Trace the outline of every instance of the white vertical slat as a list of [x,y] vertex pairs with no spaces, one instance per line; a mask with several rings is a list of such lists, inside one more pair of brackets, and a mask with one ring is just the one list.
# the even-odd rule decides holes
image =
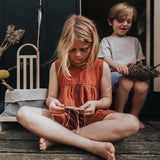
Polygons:
[[40,84],[40,78],[38,77],[40,77],[39,64],[39,53],[38,48],[36,49],[37,53],[36,64],[36,88],[39,88],[40,87],[39,82]]
[[146,3],[146,65],[149,66],[150,66],[150,0],[147,0]]
[[37,81],[37,87],[35,88],[40,88],[40,78],[38,77],[40,77],[39,64],[37,60],[37,75],[36,79],[37,77],[36,83]]
[[17,89],[20,89],[20,59],[18,53],[17,56]]
[[26,58],[24,56],[23,61],[23,89],[26,89],[27,87],[27,71],[26,62]]
[[30,58],[30,89],[33,89],[33,58]]
[[[160,63],[160,53],[159,55],[160,47],[160,28],[159,30],[160,26],[160,15],[159,17],[160,13],[160,0],[154,0],[154,65],[156,65]],[[160,90],[160,77],[156,78],[154,80],[154,91],[155,91],[159,92]],[[156,68],[159,69],[160,67]]]

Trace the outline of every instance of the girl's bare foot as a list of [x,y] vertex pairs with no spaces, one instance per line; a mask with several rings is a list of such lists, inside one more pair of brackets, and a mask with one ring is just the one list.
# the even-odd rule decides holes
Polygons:
[[[104,158],[107,160],[115,160],[115,149],[112,143],[108,142],[95,142],[92,146],[91,148],[87,149],[85,149],[92,153]],[[58,144],[47,140],[43,138],[40,138],[39,142],[39,146],[40,150],[44,151],[45,150],[49,147]]]
[[44,151],[45,150],[49,147],[57,144],[54,142],[49,141],[43,138],[40,138],[39,142],[39,146],[40,150]]
[[93,146],[92,150],[90,152],[94,153],[95,154],[100,156],[101,157],[102,157],[107,160],[115,160],[115,148],[112,143],[108,142],[96,142]]

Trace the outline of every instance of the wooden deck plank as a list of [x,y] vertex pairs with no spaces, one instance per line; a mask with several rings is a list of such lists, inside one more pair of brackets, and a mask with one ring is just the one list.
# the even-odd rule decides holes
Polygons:
[[95,160],[103,160],[102,158],[95,156],[91,154],[80,155],[76,154],[62,154],[64,155],[58,154],[34,154],[36,153],[31,154],[21,153],[22,154],[10,153],[0,153],[0,159],[7,160],[37,160],[37,156],[38,158],[38,160],[90,160],[88,159]]
[[[41,152],[39,149],[38,145],[38,141],[17,141],[11,140],[13,141],[7,140],[1,140],[0,150],[1,152],[20,153],[51,153],[55,154],[59,153],[64,154],[69,153],[76,154],[80,154],[84,153],[85,154],[86,152],[80,149],[74,147],[62,145],[57,145],[49,148],[45,151]],[[118,143],[115,144],[116,152],[116,153],[127,154],[156,154],[160,155],[159,151],[160,145],[160,141],[142,141],[136,140],[138,141],[122,141]]]
[[160,130],[160,121],[158,121],[146,120],[145,122],[146,124],[151,126],[151,127],[156,129],[159,130]]
[[[33,153],[34,154],[29,154],[23,153],[19,154],[13,153],[0,153],[0,159],[5,160],[37,160],[37,156],[38,158],[38,160],[87,160],[91,159],[92,160],[103,160],[102,158],[89,154],[82,155],[70,154],[64,154],[63,156],[60,154],[41,154],[41,155]],[[116,160],[159,160],[160,158],[160,156],[158,155],[141,155],[141,156],[133,154],[125,155],[127,154],[120,154],[122,155],[117,154],[116,156]]]
[[[87,159],[96,160],[103,160],[99,157],[82,150],[75,147],[60,144],[49,148],[45,151],[40,151],[38,146],[39,137],[25,129],[22,126],[15,122],[11,123],[6,122],[3,126],[4,131],[0,133],[0,160],[37,160],[35,159],[42,160],[65,160],[89,160]],[[146,128],[140,131],[136,134],[127,138],[120,142],[115,143],[116,153],[116,160],[160,160],[160,155],[159,151],[160,145],[160,132],[159,127],[160,121],[153,121],[147,120],[145,124]]]
[[121,155],[116,154],[116,160],[160,160],[160,155],[152,155],[148,154],[150,155],[144,154],[146,155],[141,155],[137,154],[139,155],[131,154],[119,154]]

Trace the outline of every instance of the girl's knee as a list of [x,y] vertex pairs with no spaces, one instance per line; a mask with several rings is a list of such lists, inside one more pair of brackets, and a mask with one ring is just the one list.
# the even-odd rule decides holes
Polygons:
[[17,121],[20,123],[25,120],[28,114],[28,109],[27,108],[29,107],[26,106],[21,107],[18,111],[17,110],[16,117]]
[[130,120],[130,124],[131,122],[132,126],[136,131],[136,133],[139,129],[140,125],[139,121],[137,117],[131,114],[129,114]]
[[137,117],[131,114],[126,114],[125,121],[127,123],[128,129],[128,134],[130,134],[126,136],[128,136],[134,134],[138,132],[140,127],[140,123]]

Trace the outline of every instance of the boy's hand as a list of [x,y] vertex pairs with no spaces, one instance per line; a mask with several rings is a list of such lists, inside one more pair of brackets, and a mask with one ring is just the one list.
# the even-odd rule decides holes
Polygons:
[[[133,63],[133,64],[140,65],[140,66],[143,65],[143,61],[139,59],[137,61],[136,59]],[[132,64],[132,63],[131,62],[131,64]]]
[[121,66],[121,64],[117,64],[115,68],[117,72],[123,75],[128,75],[128,68],[126,64],[122,64]]

